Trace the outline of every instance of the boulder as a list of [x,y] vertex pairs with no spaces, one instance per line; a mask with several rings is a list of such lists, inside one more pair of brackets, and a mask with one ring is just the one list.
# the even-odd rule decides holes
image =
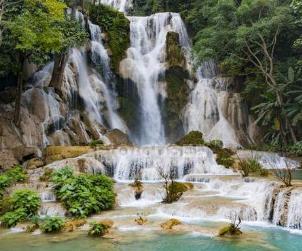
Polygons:
[[108,131],[105,135],[110,141],[112,145],[118,146],[123,145],[131,146],[132,144],[127,134],[126,134],[118,129],[115,129]]
[[88,222],[84,219],[74,219],[76,220],[72,220],[65,222],[64,226],[64,230],[68,232],[72,232],[78,228],[86,224]]
[[172,230],[174,226],[180,225],[182,224],[179,220],[175,219],[173,219],[173,218],[165,222],[160,225],[162,229],[167,230]]
[[40,158],[35,158],[31,159],[27,162],[26,167],[28,169],[35,169],[43,166],[44,164],[43,160]]
[[147,223],[149,221],[147,219],[142,217],[143,216],[139,216],[139,217],[135,219],[135,222],[139,225],[143,225]]
[[3,169],[7,169],[18,164],[19,162],[14,156],[12,151],[3,149],[3,150],[0,151],[0,170]]

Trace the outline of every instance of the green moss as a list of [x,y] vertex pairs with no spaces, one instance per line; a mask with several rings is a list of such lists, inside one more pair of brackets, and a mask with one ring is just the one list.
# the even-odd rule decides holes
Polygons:
[[174,67],[178,66],[184,68],[186,64],[186,60],[184,54],[180,45],[179,36],[179,34],[175,32],[168,32],[166,38],[166,61],[168,65],[168,67]]
[[189,88],[186,81],[190,78],[190,74],[188,72],[185,68],[186,64],[186,60],[183,52],[179,42],[179,34],[174,32],[168,32],[167,36],[166,51],[166,55],[167,69],[165,73],[165,78],[167,95],[165,107],[166,108],[164,120],[166,121],[166,132],[169,139],[174,139],[180,136],[183,132],[183,127],[180,114],[181,115],[184,108],[187,103],[189,94]]
[[107,33],[108,37],[108,45],[112,53],[111,60],[112,66],[115,70],[115,72],[119,72],[119,65],[120,61],[124,58],[126,52],[130,45],[130,23],[123,13],[119,12],[114,9],[110,7],[105,5],[100,4],[98,5],[94,5],[90,7],[89,12],[89,16],[91,21],[96,24],[100,26],[103,32]]
[[190,145],[193,146],[201,146],[205,145],[205,142],[203,138],[203,134],[201,132],[197,131],[192,131],[190,132],[177,142],[176,143],[177,145],[182,146]]

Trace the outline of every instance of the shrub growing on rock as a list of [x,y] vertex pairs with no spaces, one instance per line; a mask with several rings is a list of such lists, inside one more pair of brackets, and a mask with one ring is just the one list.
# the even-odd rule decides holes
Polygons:
[[269,174],[267,170],[262,167],[262,166],[257,160],[253,159],[248,159],[246,160],[240,160],[239,165],[239,167],[242,172],[242,176],[244,177],[248,177],[251,173],[255,175],[266,176]]
[[187,145],[196,146],[201,146],[205,145],[204,139],[203,138],[203,134],[201,132],[197,131],[191,131],[181,139],[175,143],[180,146],[189,146]]
[[1,224],[6,227],[12,227],[19,223],[20,222],[27,220],[36,215],[39,208],[41,204],[41,201],[39,195],[35,192],[30,190],[24,189],[26,190],[20,190],[15,192],[12,196],[8,198],[7,202],[6,211],[1,217]]
[[13,167],[10,169],[9,169],[0,175],[0,198],[3,196],[5,189],[18,182],[22,182],[26,180],[27,179],[27,175],[25,171],[21,166],[17,165],[18,166]]
[[91,224],[90,227],[88,234],[89,236],[96,237],[101,237],[108,233],[110,228],[111,227],[107,225],[102,223],[97,223],[95,222]]
[[103,175],[99,175],[81,174],[77,176],[73,174],[72,168],[65,167],[53,173],[51,180],[55,185],[54,187],[57,198],[61,201],[69,213],[71,215],[77,217],[86,217],[94,213],[98,213],[104,210],[112,209],[115,204],[115,194],[113,190],[113,180]]
[[59,232],[63,229],[64,225],[64,220],[62,218],[56,217],[50,217],[45,219],[41,226],[41,230],[45,233],[55,233]]

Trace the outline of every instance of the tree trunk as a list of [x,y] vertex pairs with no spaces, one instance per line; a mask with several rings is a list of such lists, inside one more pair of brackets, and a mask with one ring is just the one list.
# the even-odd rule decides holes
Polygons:
[[65,68],[67,63],[68,55],[68,53],[64,53],[60,54],[57,54],[55,55],[53,72],[52,73],[52,77],[50,83],[50,87],[54,87],[55,91],[60,95],[62,95],[62,86],[64,75]]
[[19,68],[17,84],[17,89],[15,101],[14,121],[14,122],[17,127],[21,126],[20,125],[20,117],[21,105],[21,101],[23,86],[23,70],[25,59],[23,55],[20,55],[19,58]]

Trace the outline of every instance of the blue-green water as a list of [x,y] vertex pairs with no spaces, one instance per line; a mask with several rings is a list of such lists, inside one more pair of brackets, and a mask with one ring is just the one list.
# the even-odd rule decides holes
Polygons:
[[112,239],[94,238],[87,237],[85,233],[74,234],[48,235],[32,235],[23,233],[15,234],[8,234],[0,236],[0,251],[76,251],[80,250],[95,251],[154,251],[195,251],[199,250],[214,251],[235,251],[239,250],[254,251],[279,250],[286,251],[302,251],[302,236],[294,234],[275,228],[244,228],[244,235],[235,239],[227,238],[229,239],[189,234],[156,234],[147,232],[143,233],[125,232],[123,236],[116,237]]

